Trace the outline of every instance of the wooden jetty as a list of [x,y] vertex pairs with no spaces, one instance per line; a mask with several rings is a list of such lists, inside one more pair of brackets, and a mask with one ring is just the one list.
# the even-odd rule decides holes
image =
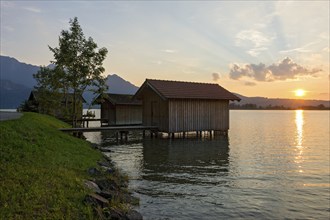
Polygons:
[[120,134],[120,139],[124,139],[123,138],[124,135],[126,140],[127,140],[128,132],[131,131],[136,131],[138,130],[143,132],[143,137],[145,137],[145,131],[150,131],[150,136],[153,137],[153,135],[157,136],[158,132],[158,127],[156,126],[110,126],[108,127],[89,127],[69,128],[61,128],[58,130],[65,132],[79,133],[86,132],[90,132],[109,131],[115,131],[116,133],[116,138],[118,139]]

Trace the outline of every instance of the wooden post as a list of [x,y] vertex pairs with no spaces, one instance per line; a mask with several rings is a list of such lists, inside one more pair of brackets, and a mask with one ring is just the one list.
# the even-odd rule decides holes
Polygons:
[[153,132],[154,131],[150,130],[150,137],[153,138]]
[[119,136],[119,132],[117,130],[116,135],[116,140],[118,143]]
[[174,133],[174,132],[171,134],[172,138],[173,140],[175,136]]
[[125,134],[125,139],[127,142],[128,138],[128,133],[130,132],[126,131]]
[[143,130],[143,135],[142,133],[144,139],[145,137],[145,130]]
[[185,136],[185,132],[183,132],[183,138],[185,138],[186,134]]
[[123,137],[123,133],[124,132],[120,131],[120,138],[122,141]]

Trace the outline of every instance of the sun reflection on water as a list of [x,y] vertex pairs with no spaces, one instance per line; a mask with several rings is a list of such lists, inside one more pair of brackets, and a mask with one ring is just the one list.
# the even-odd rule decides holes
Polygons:
[[301,173],[303,172],[301,164],[303,161],[303,132],[304,118],[304,114],[303,116],[304,111],[302,110],[296,110],[295,113],[296,134],[296,148],[297,154],[295,157],[295,163],[299,164],[298,165],[299,171]]

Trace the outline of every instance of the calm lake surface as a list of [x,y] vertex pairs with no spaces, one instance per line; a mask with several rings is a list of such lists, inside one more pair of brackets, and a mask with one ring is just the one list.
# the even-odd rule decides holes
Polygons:
[[198,139],[194,138],[169,140],[170,139],[142,139],[140,133],[130,134],[129,140],[117,143],[113,133],[105,132],[86,133],[85,136],[92,142],[97,143],[112,150],[108,155],[130,178],[130,188],[140,200],[140,206],[137,210],[141,212],[145,219],[226,219],[230,218],[265,219],[330,219],[330,202],[329,123],[330,111],[249,111],[231,110],[230,115],[230,129],[228,138],[221,137]]

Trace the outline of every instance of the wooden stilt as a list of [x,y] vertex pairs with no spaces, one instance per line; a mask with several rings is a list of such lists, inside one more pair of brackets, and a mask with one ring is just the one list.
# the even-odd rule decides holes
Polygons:
[[144,129],[142,134],[144,139],[145,137],[145,130]]
[[173,140],[175,136],[174,137],[174,133],[171,134],[172,138]]
[[183,137],[184,139],[186,135],[184,131],[183,133]]

